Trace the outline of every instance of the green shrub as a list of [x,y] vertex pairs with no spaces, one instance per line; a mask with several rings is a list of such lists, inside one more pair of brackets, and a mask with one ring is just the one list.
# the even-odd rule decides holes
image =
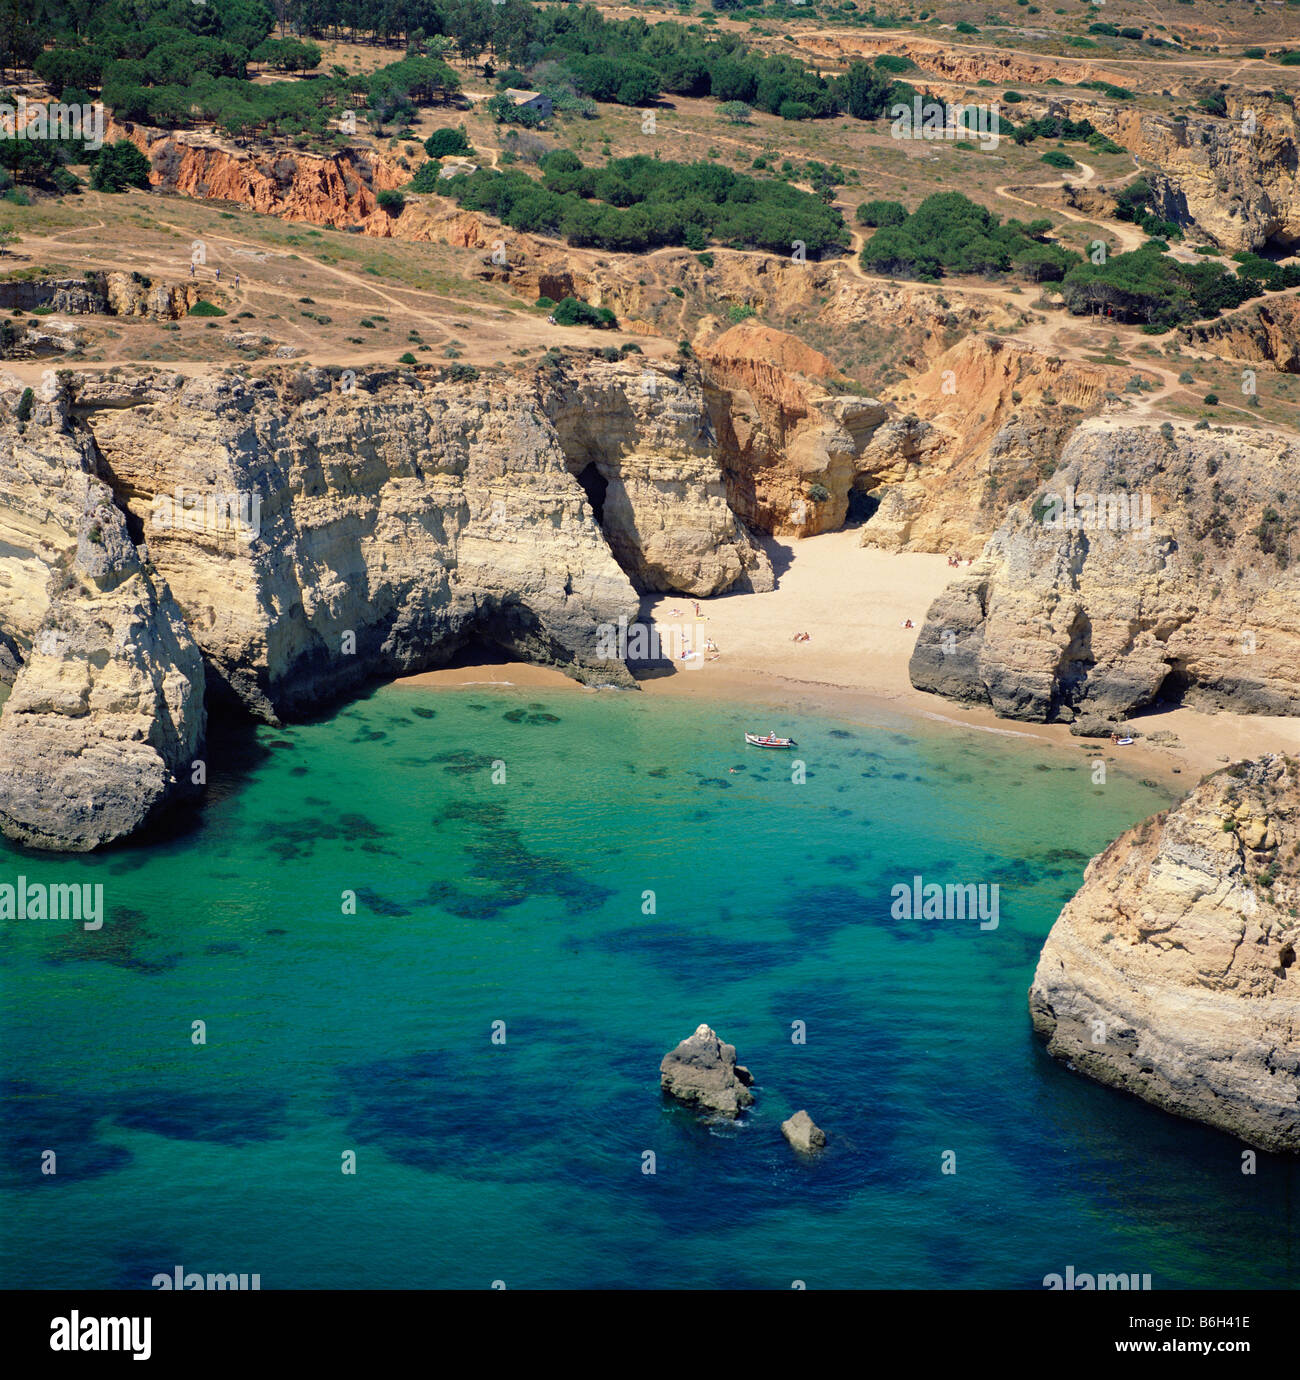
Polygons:
[[205,300],[200,300],[191,307],[188,314],[197,317],[222,317],[227,314],[224,310],[212,303]]
[[425,141],[424,146],[430,158],[438,159],[442,157],[473,154],[474,150],[469,143],[463,126],[455,128],[444,127],[435,129]]
[[875,200],[862,203],[858,206],[855,217],[859,224],[875,227],[882,227],[900,225],[907,219],[908,214],[906,209],[900,202],[888,200]]
[[560,301],[555,308],[553,314],[556,324],[563,326],[585,325],[601,329],[610,329],[616,326],[617,322],[613,312],[606,308],[596,308],[572,296],[568,296]]
[[1032,281],[1060,279],[1070,266],[1079,262],[1078,256],[1039,237],[1051,224],[1046,219],[1026,224],[1012,220],[1004,225],[986,209],[956,191],[929,196],[903,222],[878,229],[862,248],[862,267],[883,274],[932,281],[945,272],[990,274],[1013,269]]
[[848,235],[839,212],[818,197],[777,179],[760,180],[713,162],[680,163],[643,154],[609,161],[601,167],[586,167],[568,150],[560,150],[544,159],[540,181],[518,171],[501,172],[485,169],[452,180],[446,191],[466,209],[485,212],[523,232],[560,235],[574,245],[637,253],[662,245],[680,244],[697,251],[706,250],[710,239],[738,248],[762,248],[788,254],[794,241],[803,241],[809,258],[844,247]]

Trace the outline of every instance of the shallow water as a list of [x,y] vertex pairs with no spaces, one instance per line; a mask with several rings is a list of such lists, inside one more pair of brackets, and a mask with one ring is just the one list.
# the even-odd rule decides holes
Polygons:
[[[893,723],[864,726],[632,695],[387,688],[320,724],[258,731],[256,747],[213,762],[209,805],[195,830],[171,842],[72,859],[0,853],[0,879],[103,883],[107,920],[99,933],[47,919],[6,922],[2,941],[0,1286],[141,1288],[171,1270],[259,1273],[263,1287],[781,1287],[1038,1287],[1052,1271],[1150,1273],[1155,1287],[1296,1286],[1291,1205],[1297,1167],[1265,1155],[1246,1177],[1238,1143],[1086,1082],[1048,1059],[1030,1033],[1025,996],[1043,937],[1093,852],[1169,798],[1118,773],[1094,786],[1084,755]],[[659,1058],[704,1020],[735,1045],[757,1079],[758,1104],[740,1125],[710,1128],[660,1101]],[[999,885],[999,922],[894,919],[890,889],[919,875],[930,881]],[[831,1136],[816,1162],[800,1162],[781,1139],[778,1122],[803,1106]],[[794,730],[797,755],[744,748],[741,731]],[[40,1174],[45,1149],[57,1151],[57,1175]]]

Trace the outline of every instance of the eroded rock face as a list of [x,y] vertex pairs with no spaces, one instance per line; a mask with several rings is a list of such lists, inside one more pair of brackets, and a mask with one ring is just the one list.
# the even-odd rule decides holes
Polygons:
[[[1226,119],[1198,113],[1176,119],[1137,108],[1069,97],[1052,104],[1073,119],[1089,119],[1097,129],[1132,152],[1140,161],[1143,175],[1153,189],[1159,214],[1184,226],[1193,225],[1229,250],[1292,249],[1300,242],[1300,139],[1294,109],[1259,92],[1231,97]],[[1132,85],[1131,77],[1122,77],[1119,84]]]
[[1013,501],[1034,489],[1053,469],[1066,441],[1084,418],[1104,408],[1108,389],[1119,390],[1133,371],[1063,360],[1032,347],[988,335],[970,335],[940,355],[926,371],[887,391],[885,400],[910,419],[911,433],[891,444],[890,427],[883,427],[865,458],[878,511],[862,528],[862,543],[890,550],[918,550],[973,555],[996,529]]
[[289,220],[339,228],[358,225],[362,233],[386,238],[392,234],[391,219],[377,207],[376,192],[402,185],[409,176],[388,164],[386,160],[364,149],[346,149],[327,158],[284,149],[261,155],[235,153],[211,140],[181,139],[173,133],[134,124],[111,121],[105,136],[108,142],[128,138],[150,160],[152,185],[197,198],[230,201]]
[[701,598],[738,587],[767,591],[775,585],[770,562],[731,509],[712,424],[695,377],[660,364],[595,362],[569,372],[542,396],[546,415],[555,428],[569,468],[597,502],[599,522],[619,563],[640,590],[678,590]]
[[797,35],[798,48],[815,55],[845,61],[855,57],[887,53],[910,57],[924,73],[970,86],[983,79],[1002,85],[1008,82],[1040,85],[1050,78],[1064,79],[1070,86],[1097,79],[1113,82],[1132,81],[1127,68],[1122,72],[1106,67],[1103,61],[1060,58],[968,48],[963,45],[893,34],[862,34],[851,31],[823,30]]
[[676,1100],[704,1112],[734,1118],[755,1101],[749,1085],[753,1082],[748,1070],[737,1064],[735,1046],[724,1043],[707,1024],[700,1024],[694,1033],[665,1056],[660,1065],[662,1091]]
[[[611,553],[533,390],[525,379],[482,379],[465,384],[423,383],[412,374],[376,374],[345,381],[322,370],[244,381],[238,378],[158,379],[141,402],[123,408],[113,383],[84,380],[77,401],[114,485],[175,593],[218,681],[251,712],[269,718],[305,710],[374,678],[442,665],[471,637],[597,683],[631,684],[625,666],[598,655],[599,628],[623,614],[635,619],[636,595]],[[199,506],[199,518],[180,513],[181,504]],[[231,503],[236,520],[216,505]]]
[[765,531],[803,536],[838,528],[844,520],[854,480],[870,465],[862,458],[890,411],[876,399],[838,394],[826,382],[835,371],[829,359],[786,333],[744,323],[698,346],[705,368],[716,432],[725,455],[733,508]]
[[201,297],[197,284],[156,283],[134,274],[124,272],[89,273],[82,279],[32,279],[0,283],[0,308],[27,310],[48,308],[57,315],[26,326],[24,334],[1,352],[7,357],[23,357],[75,350],[85,343],[72,323],[59,320],[58,316],[103,315],[146,317],[169,321],[183,317]]
[[[452,382],[405,371],[375,372],[349,381],[325,371],[284,372],[246,382],[235,377],[79,382],[76,403],[111,479],[181,604],[219,682],[254,713],[273,718],[340,694],[365,679],[439,666],[474,637],[594,683],[631,685],[626,667],[605,657],[601,626],[636,619],[637,587],[707,596],[734,587],[771,588],[771,566],[730,508],[702,391],[692,371],[643,362],[590,360],[562,368]],[[166,516],[181,503],[235,500],[257,529]]]
[[[314,709],[373,678],[438,667],[475,640],[592,683],[634,686],[625,664],[610,655],[610,630],[638,616],[638,586],[706,595],[736,586],[771,587],[770,564],[731,510],[703,390],[693,366],[592,360],[458,381],[402,370],[355,374],[287,369],[247,381],[233,373],[195,378],[169,374],[66,375],[65,393],[20,422],[16,389],[6,395],[0,421],[0,677],[18,680],[3,722],[15,770],[4,828],[44,846],[88,847],[130,831],[182,788],[181,771],[202,735],[204,686],[268,722]],[[60,764],[79,753],[84,762],[120,763],[119,800],[99,810],[103,831],[83,819],[83,802],[114,795],[102,781],[80,795]],[[147,744],[113,755],[120,742]]]
[[1203,322],[1184,328],[1183,335],[1188,344],[1226,359],[1271,367],[1283,372],[1300,374],[1300,302],[1295,297],[1277,294],[1210,322]]
[[[1058,471],[1012,511],[968,573],[950,585],[930,609],[910,662],[912,684],[960,700],[991,705],[1002,716],[1030,720],[1072,719],[1079,711],[1113,718],[1160,702],[1181,701],[1200,708],[1283,714],[1300,713],[1300,568],[1290,561],[1285,528],[1293,521],[1291,493],[1300,447],[1281,435],[1243,431],[1129,426],[1098,419],[1084,424],[1066,444]],[[1062,505],[1071,493],[1077,503],[1091,497],[1102,518],[1069,531]]]
[[[194,789],[194,763],[201,758],[206,721],[203,660],[164,581],[142,562],[109,488],[93,476],[90,448],[70,431],[61,404],[40,403],[21,437],[11,430],[0,439],[0,526],[4,548],[0,577],[5,579],[7,644],[16,678],[0,719],[0,830],[18,842],[49,850],[85,851],[135,832]],[[36,453],[42,457],[46,486],[32,495],[27,461]]]
[[1234,766],[1204,781],[1180,806],[1125,833],[1088,866],[1083,886],[1062,911],[1046,941],[1028,998],[1034,1026],[1052,1055],[1095,1080],[1129,1091],[1171,1112],[1220,1128],[1252,1145],[1275,1151],[1300,1152],[1300,968],[1296,964],[1300,870],[1292,851],[1300,842],[1300,764],[1278,754]]

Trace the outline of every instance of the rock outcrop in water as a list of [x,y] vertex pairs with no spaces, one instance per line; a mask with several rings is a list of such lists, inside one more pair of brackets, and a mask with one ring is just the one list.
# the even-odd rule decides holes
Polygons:
[[810,1153],[826,1146],[826,1134],[814,1124],[806,1110],[799,1110],[781,1124],[782,1133],[793,1148],[802,1153]]
[[0,511],[3,515],[0,562],[8,668],[16,677],[0,721],[0,827],[7,836],[37,848],[84,851],[130,834],[157,819],[162,809],[194,790],[194,765],[201,756],[206,720],[203,661],[165,582],[136,549],[109,487],[95,477],[90,445],[71,430],[62,404],[41,403],[29,423],[0,433]]
[[[1293,492],[1300,445],[1280,435],[1239,430],[1161,429],[1096,420],[1084,424],[1065,445],[1057,473],[1013,510],[973,566],[932,604],[910,661],[912,684],[956,699],[990,705],[999,715],[1026,720],[1072,720],[1079,712],[1114,717],[1162,702],[1272,714],[1300,714],[1300,566],[1291,560],[1290,542],[1300,516],[1300,496]],[[1066,502],[1073,502],[1078,530],[1070,530]]]
[[1065,907],[1046,941],[1028,997],[1033,1023],[1052,1055],[1098,1081],[1133,1093],[1171,1112],[1215,1126],[1265,1150],[1300,1152],[1300,970],[1295,961],[1300,935],[1300,764],[1282,755],[1271,755],[1228,768],[1205,780],[1182,804],[1126,833],[1089,864],[1082,887]]
[[750,1089],[752,1078],[747,1069],[737,1064],[735,1046],[724,1043],[707,1024],[701,1024],[690,1037],[684,1040],[664,1057],[660,1065],[662,1091],[676,1100],[704,1112],[735,1118],[756,1099]]

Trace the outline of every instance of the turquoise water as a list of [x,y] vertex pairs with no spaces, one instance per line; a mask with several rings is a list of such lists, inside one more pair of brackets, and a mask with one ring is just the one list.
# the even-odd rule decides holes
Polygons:
[[[1091,1084],[1049,1061],[1031,1035],[1024,999],[1042,939],[1092,853],[1170,797],[1117,774],[1093,786],[1083,754],[1052,753],[1008,739],[846,723],[622,694],[418,690],[394,685],[320,723],[270,731],[213,753],[211,800],[195,829],[169,842],[76,860],[0,855],[0,879],[103,883],[107,921],[98,934],[48,919],[7,922],[2,939],[0,1286],[140,1288],[171,1270],[259,1273],[263,1287],[791,1287],[1036,1287],[1052,1271],[1149,1272],[1156,1287],[1296,1286],[1292,1164],[1266,1156],[1244,1177],[1238,1143]],[[735,1045],[757,1080],[758,1104],[741,1125],[710,1128],[660,1101],[659,1058],[704,1020]],[[1000,885],[1000,924],[892,918],[891,887],[924,879]],[[779,1134],[779,1121],[804,1106],[832,1139],[818,1161],[798,1162]],[[737,747],[742,729],[795,728],[807,779],[796,785],[791,755]],[[57,1151],[57,1175],[39,1173],[44,1150]]]

